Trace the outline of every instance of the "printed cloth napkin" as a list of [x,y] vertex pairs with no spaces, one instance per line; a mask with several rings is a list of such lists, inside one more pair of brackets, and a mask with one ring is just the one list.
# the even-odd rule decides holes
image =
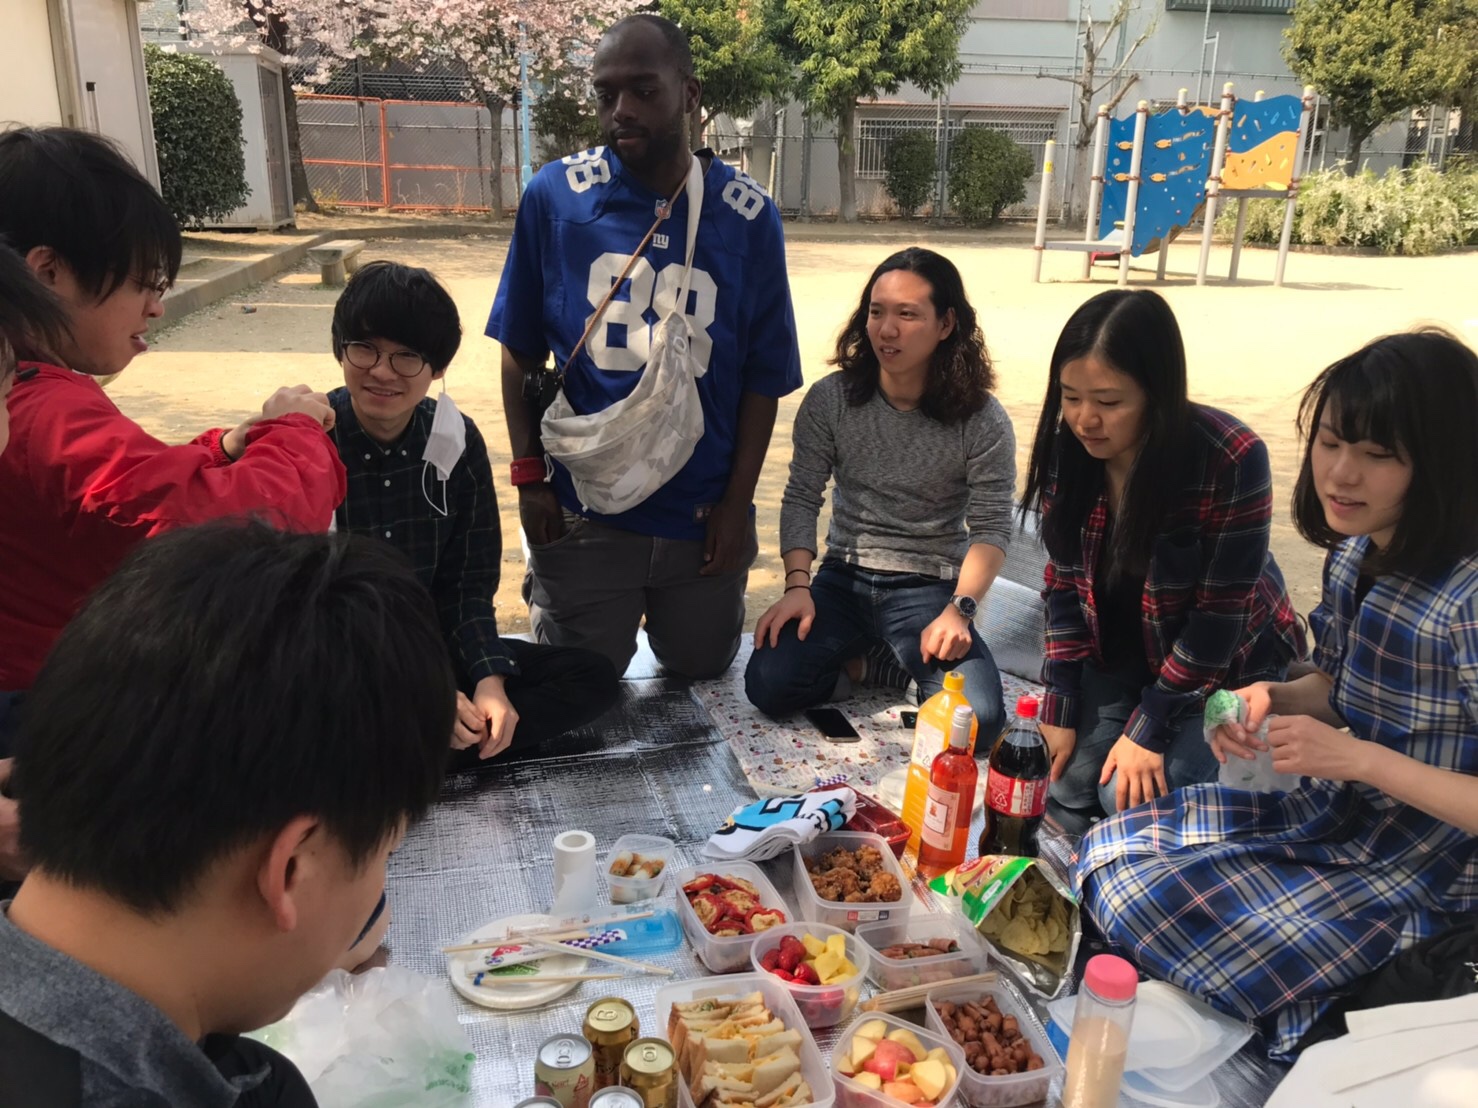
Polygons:
[[788,851],[792,845],[809,841],[824,832],[840,830],[856,811],[856,793],[849,787],[842,787],[790,796],[763,798],[735,810],[722,827],[711,836],[702,851],[705,857],[721,860],[768,860]]

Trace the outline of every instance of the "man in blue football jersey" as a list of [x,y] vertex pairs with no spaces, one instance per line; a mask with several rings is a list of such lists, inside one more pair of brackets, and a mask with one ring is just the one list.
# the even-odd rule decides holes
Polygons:
[[[599,650],[622,672],[633,655],[643,616],[654,655],[672,673],[692,678],[715,677],[732,663],[741,637],[748,569],[757,554],[752,501],[781,397],[802,384],[779,212],[758,184],[705,151],[690,152],[686,126],[702,95],[685,36],[671,21],[644,13],[618,22],[601,38],[592,75],[604,145],[544,166],[525,192],[486,333],[503,344],[503,393],[514,458],[512,473],[531,557],[524,590],[539,641]],[[564,395],[577,413],[600,412],[630,393],[644,371],[656,327],[684,273],[688,202],[682,188],[694,156],[700,159],[704,189],[686,314],[695,355],[707,368],[697,382],[705,429],[686,465],[647,499],[618,515],[602,515],[582,505],[566,468],[546,459],[537,412],[524,397],[525,377],[540,374],[548,357],[563,368],[592,315],[648,232],[660,202],[672,200],[669,214],[564,375]]]

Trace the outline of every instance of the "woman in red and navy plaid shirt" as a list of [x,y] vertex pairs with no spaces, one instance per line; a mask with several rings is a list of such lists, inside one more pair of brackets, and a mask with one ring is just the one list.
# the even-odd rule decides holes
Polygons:
[[1058,340],[1030,463],[1023,510],[1038,510],[1049,557],[1043,594],[1048,611],[1041,728],[1053,758],[1049,810],[1069,832],[1084,832],[1093,819],[1216,776],[1217,762],[1202,736],[1203,699],[1215,689],[1283,678],[1290,660],[1302,655],[1302,633],[1269,545],[1272,498],[1268,454],[1262,441],[1234,416],[1187,400],[1184,347],[1169,305],[1154,292],[1115,290],[1094,297],[1073,313]]

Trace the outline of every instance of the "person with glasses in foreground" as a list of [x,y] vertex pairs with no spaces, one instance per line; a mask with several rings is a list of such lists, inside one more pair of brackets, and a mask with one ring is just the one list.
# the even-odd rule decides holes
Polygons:
[[164,310],[160,298],[178,273],[183,246],[179,229],[161,196],[105,138],[68,128],[20,128],[0,133],[0,233],[67,310],[68,334],[48,343],[26,338],[18,349],[21,371],[8,401],[12,442],[0,461],[0,557],[10,586],[0,594],[0,690],[13,697],[29,688],[52,644],[79,606],[141,540],[175,528],[229,516],[252,515],[291,530],[324,530],[344,492],[343,468],[325,431],[334,416],[324,397],[305,386],[279,390],[264,402],[262,413],[229,430],[208,430],[187,444],[166,446],[121,412],[94,378],[118,373],[147,348],[144,335]]
[[[332,434],[348,476],[347,495],[335,515],[337,529],[385,541],[402,552],[432,596],[459,683],[457,716],[451,737],[453,768],[471,768],[516,746],[536,747],[594,719],[614,703],[618,689],[616,670],[604,656],[590,650],[542,645],[500,637],[494,607],[502,555],[500,520],[487,449],[475,422],[458,412],[445,391],[445,373],[461,342],[460,318],[452,297],[428,270],[376,260],[354,274],[335,306],[331,345],[343,371],[345,384],[327,395],[335,416]],[[433,382],[443,385],[437,400],[426,396]]]

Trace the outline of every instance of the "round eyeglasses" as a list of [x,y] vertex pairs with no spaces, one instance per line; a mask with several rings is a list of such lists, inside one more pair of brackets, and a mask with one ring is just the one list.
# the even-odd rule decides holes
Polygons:
[[360,341],[350,341],[343,345],[344,356],[349,363],[359,369],[367,371],[375,368],[383,358],[387,360],[394,373],[404,378],[413,378],[419,375],[427,365],[425,358],[419,354],[412,351],[399,351],[386,355],[371,343]]

